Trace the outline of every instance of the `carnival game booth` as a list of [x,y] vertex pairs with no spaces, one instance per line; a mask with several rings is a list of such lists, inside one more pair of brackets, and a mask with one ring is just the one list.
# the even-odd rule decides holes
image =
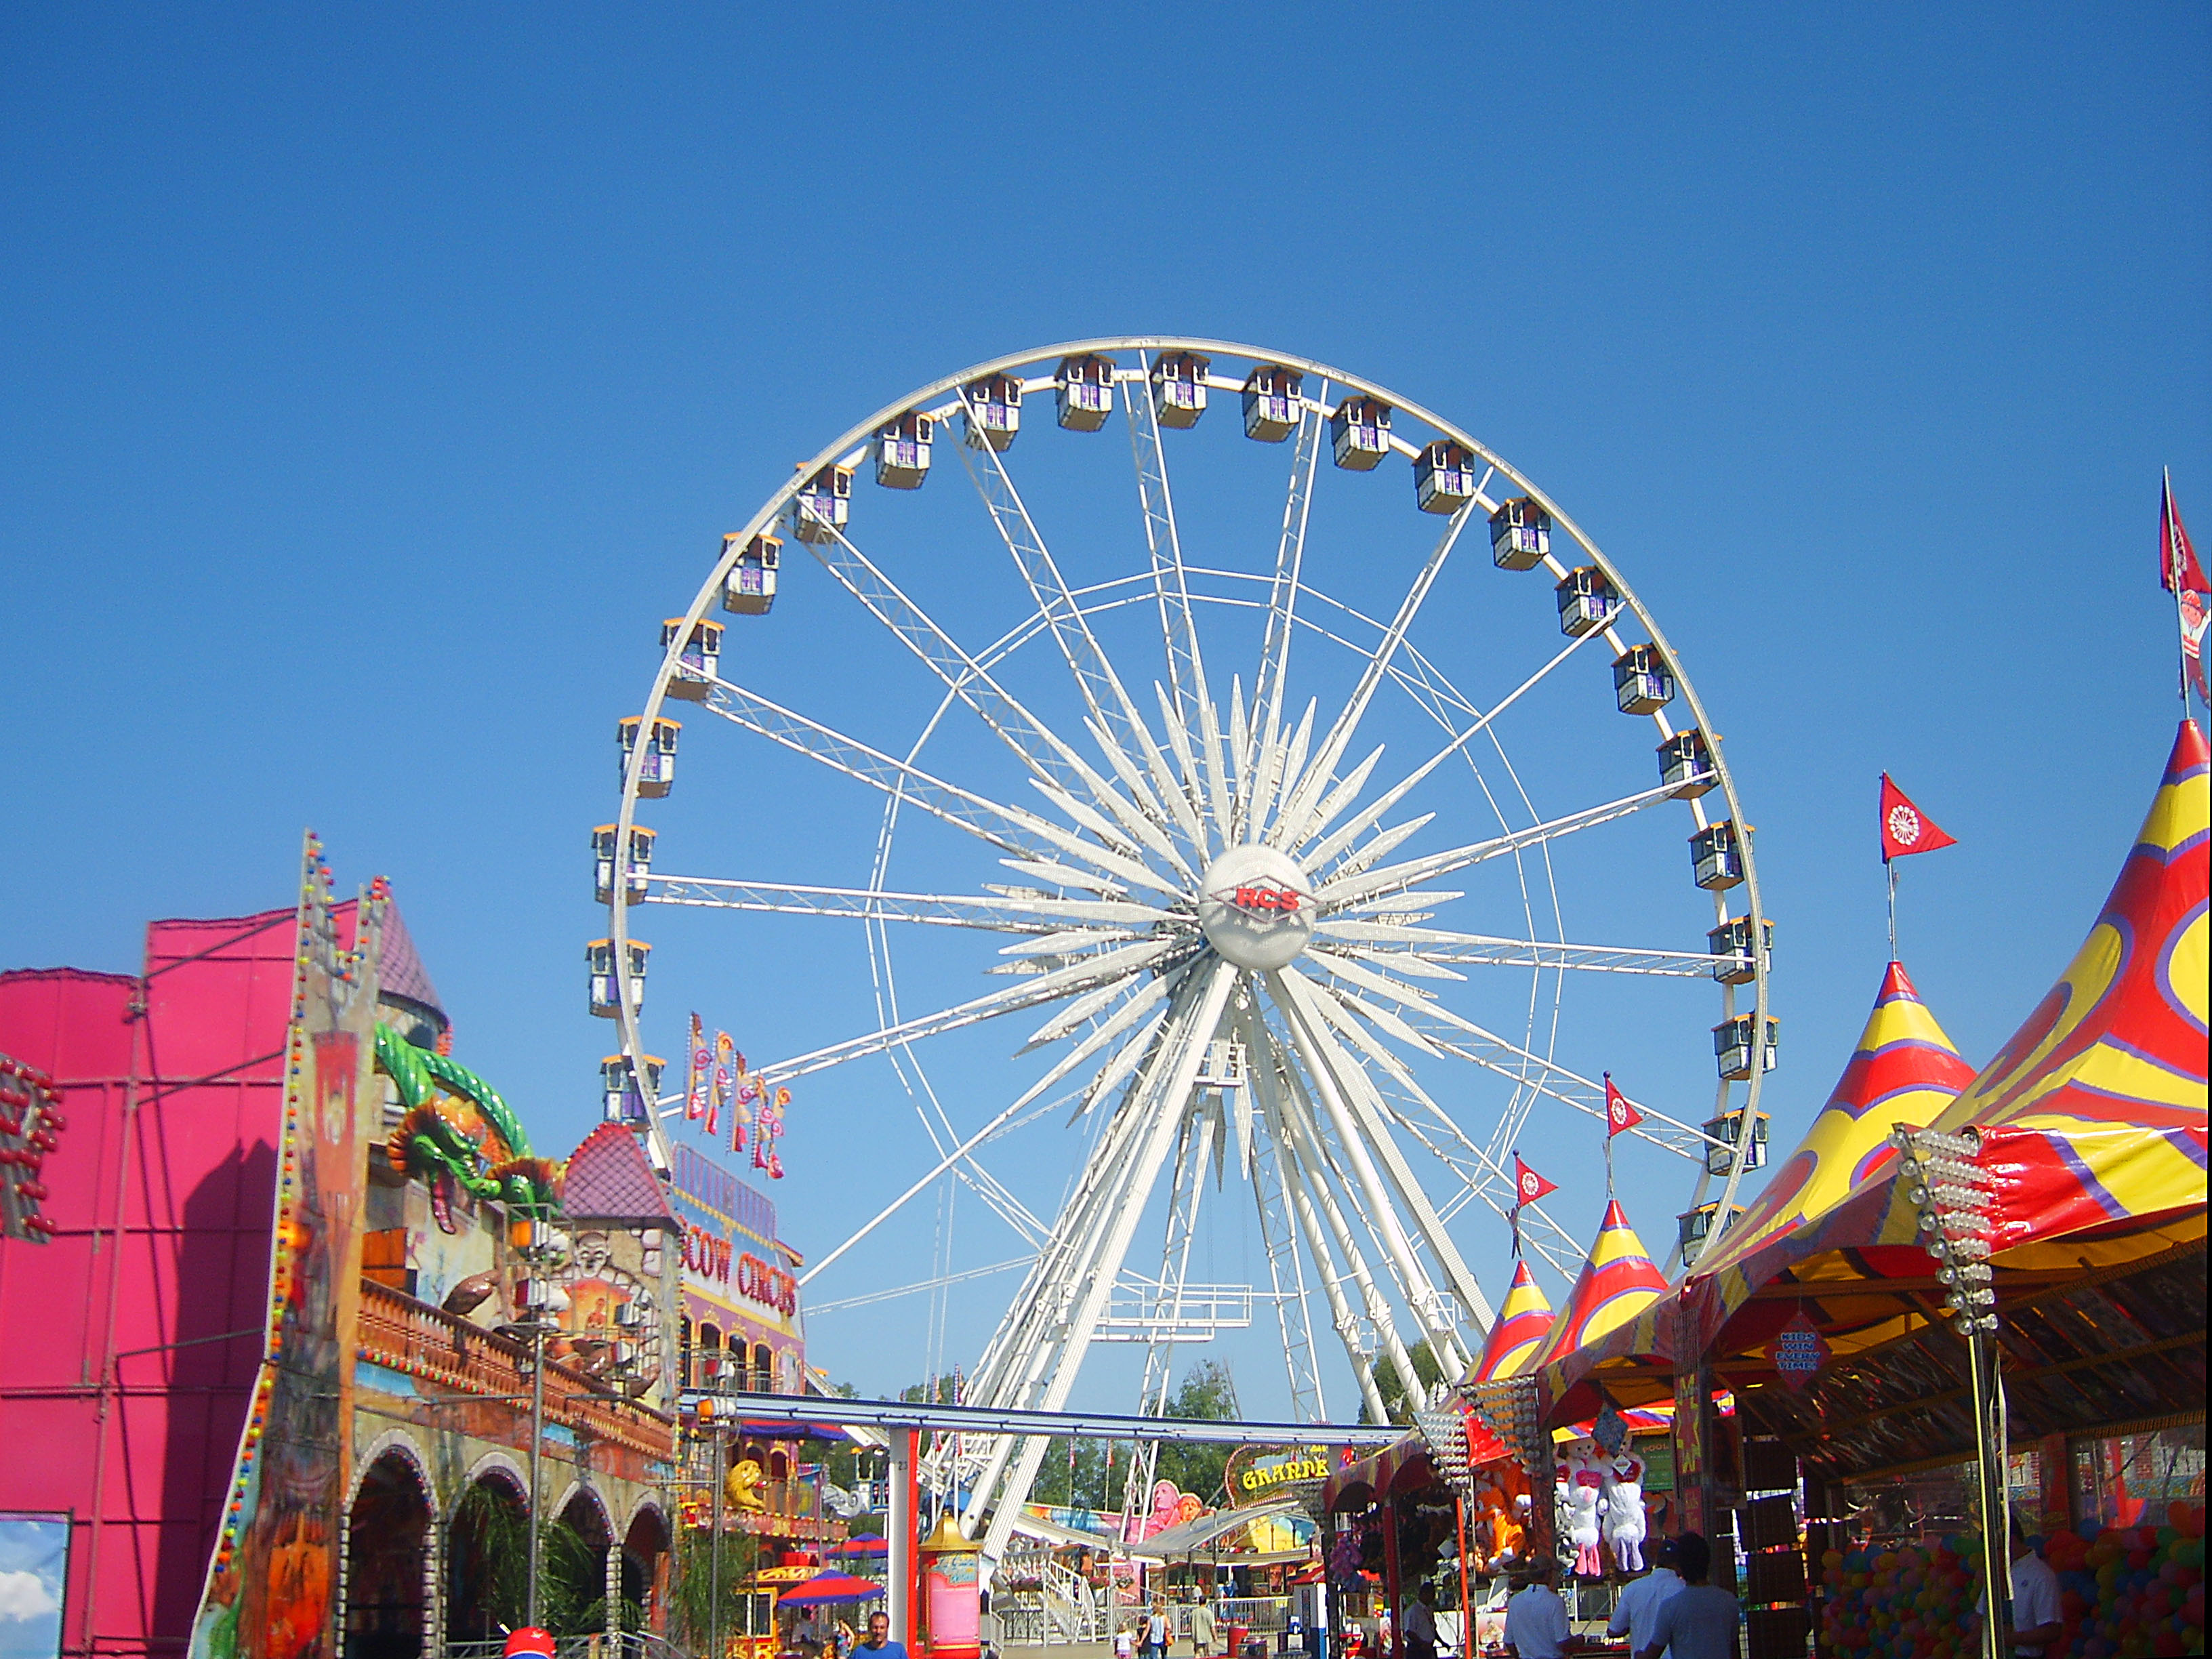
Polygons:
[[[1678,1410],[1676,1440],[1686,1522],[1738,1534],[1748,1573],[1754,1651],[1800,1651],[1808,1621],[1831,1650],[1939,1659],[1970,1646],[1976,1536],[1990,1510],[1973,1468],[1977,1412],[1960,1320],[1985,1318],[2008,1413],[2005,1492],[2042,1527],[2051,1563],[2068,1577],[2069,1659],[2201,1648],[2205,1271],[2207,765],[2203,732],[2185,721],[2142,829],[2087,941],[2058,983],[1986,1067],[1963,1085],[1949,1045],[1893,964],[1862,1042],[1821,1119],[1748,1213],[1640,1326],[1558,1359],[1544,1376],[1554,1419],[1602,1397],[1624,1403],[1671,1390],[1686,1407],[1725,1382],[1743,1401],[1741,1435],[1723,1434],[1708,1412]],[[1897,1162],[1899,1134],[1963,1138],[1967,1161],[1948,1182]]]

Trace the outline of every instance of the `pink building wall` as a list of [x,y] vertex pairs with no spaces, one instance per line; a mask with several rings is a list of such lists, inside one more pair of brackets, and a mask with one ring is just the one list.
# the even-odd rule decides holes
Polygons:
[[63,1622],[64,1651],[80,1656],[181,1655],[203,1587],[263,1334],[296,916],[290,908],[249,918],[149,923],[144,979],[61,969],[0,973],[0,1049],[53,1074],[68,1128],[44,1170],[52,1243],[0,1242],[0,1509],[70,1511],[74,1518]]

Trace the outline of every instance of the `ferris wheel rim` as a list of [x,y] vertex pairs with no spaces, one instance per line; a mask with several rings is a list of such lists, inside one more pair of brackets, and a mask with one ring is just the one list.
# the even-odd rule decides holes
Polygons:
[[[1771,1015],[1764,912],[1750,829],[1721,739],[1676,649],[1626,577],[1589,534],[1540,486],[1468,429],[1370,379],[1304,356],[1205,337],[1127,334],[1067,341],[1003,355],[941,377],[875,411],[796,469],[726,546],[674,631],[639,718],[641,731],[659,717],[690,629],[706,617],[738,550],[776,522],[815,473],[859,451],[872,434],[898,416],[954,394],[970,381],[1052,360],[1089,355],[1187,351],[1287,368],[1382,401],[1447,440],[1461,444],[1536,502],[1609,581],[1670,672],[1696,730],[1703,733],[1728,820],[1738,825],[1746,915],[1751,938],[1749,987],[1754,1042],[1741,1111],[1744,1131],[1737,1135],[1718,1201],[1720,1216],[1728,1215],[1749,1159],[1765,1077],[1763,1040]],[[629,961],[629,882],[619,878],[611,883],[609,908],[615,1007],[621,1049],[646,1105],[648,1138],[657,1162],[666,1168],[672,1154],[660,1120],[659,1092],[647,1076]],[[625,877],[630,833],[635,825],[646,748],[641,742],[625,767],[616,829],[618,872]],[[1692,1206],[1702,1206],[1715,1171],[1703,1160],[1692,1191]],[[1737,1018],[1735,985],[1722,986],[1723,1019]],[[1687,802],[1699,830],[1709,826],[1701,799]],[[1648,714],[1663,733],[1676,729],[1662,714]],[[1726,901],[1716,895],[1717,912],[1726,921]],[[1724,1108],[1729,1093],[1724,1079],[1719,1096]]]

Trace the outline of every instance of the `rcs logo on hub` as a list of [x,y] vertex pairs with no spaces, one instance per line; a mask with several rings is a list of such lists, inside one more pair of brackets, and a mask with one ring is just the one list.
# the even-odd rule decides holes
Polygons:
[[1299,910],[1304,897],[1297,890],[1281,883],[1264,881],[1235,887],[1211,896],[1218,902],[1227,903],[1239,911],[1263,918],[1290,915]]

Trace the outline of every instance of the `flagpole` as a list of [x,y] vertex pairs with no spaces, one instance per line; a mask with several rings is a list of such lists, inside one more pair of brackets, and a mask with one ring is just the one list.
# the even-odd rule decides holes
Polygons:
[[1890,962],[1899,961],[1896,915],[1897,877],[1895,860],[1886,857],[1884,860],[1887,890],[1887,917]]

